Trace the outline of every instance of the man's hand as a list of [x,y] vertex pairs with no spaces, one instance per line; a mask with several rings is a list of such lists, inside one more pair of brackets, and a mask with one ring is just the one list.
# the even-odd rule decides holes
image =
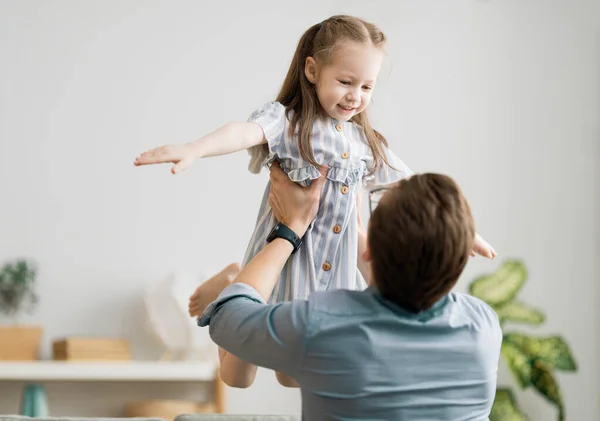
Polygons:
[[311,222],[315,219],[319,207],[319,203],[322,187],[326,178],[326,167],[322,167],[320,171],[322,175],[317,179],[313,180],[311,186],[307,188],[301,186],[290,180],[287,174],[280,168],[278,163],[274,162],[270,167],[270,179],[271,183],[268,201],[277,220],[292,229],[299,237],[303,236]]

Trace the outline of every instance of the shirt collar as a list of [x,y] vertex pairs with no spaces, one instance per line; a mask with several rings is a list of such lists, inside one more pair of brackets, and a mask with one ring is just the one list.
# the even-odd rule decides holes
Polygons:
[[374,284],[368,286],[365,291],[373,295],[381,303],[399,315],[403,317],[421,321],[426,321],[437,316],[443,312],[449,301],[449,295],[445,295],[430,308],[427,310],[422,311],[418,313],[414,313],[409,311],[397,304],[383,297],[378,290]]

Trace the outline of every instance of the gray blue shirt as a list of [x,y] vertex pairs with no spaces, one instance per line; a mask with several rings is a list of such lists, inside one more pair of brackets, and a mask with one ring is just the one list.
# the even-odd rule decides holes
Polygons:
[[311,421],[330,420],[338,421],[389,420],[430,421],[487,421],[494,400],[502,334],[496,313],[484,302],[466,294],[450,293],[429,310],[414,315],[385,299],[372,286],[363,291],[337,290],[312,293],[308,300],[301,299],[273,304],[266,304],[255,289],[246,284],[236,283],[228,287],[207,308],[198,321],[199,326],[209,325],[210,336],[218,346],[250,363],[286,373],[296,379],[301,388],[303,419]]
[[[353,122],[343,122],[327,117],[314,122],[312,134],[312,148],[316,162],[329,166],[317,216],[304,235],[302,247],[287,260],[270,299],[271,302],[287,301],[297,298],[307,298],[312,292],[335,289],[363,290],[367,285],[357,268],[357,252],[358,230],[356,196],[361,186],[369,188],[392,183],[413,173],[389,148],[383,148],[388,160],[394,169],[384,166],[373,171],[374,160],[362,128]],[[320,175],[318,168],[303,159],[299,151],[297,136],[290,136],[290,123],[284,106],[278,102],[269,102],[252,113],[248,120],[261,125],[267,142],[249,149],[250,158],[249,171],[256,174],[264,167],[277,160],[290,179],[306,187]],[[242,268],[266,245],[266,238],[276,222],[268,202],[269,184],[267,184],[258,213],[254,230],[242,262]]]

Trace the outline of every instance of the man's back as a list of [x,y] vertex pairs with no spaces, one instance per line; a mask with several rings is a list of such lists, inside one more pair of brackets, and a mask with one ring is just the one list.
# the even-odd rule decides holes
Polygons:
[[441,421],[486,420],[494,399],[500,346],[502,336],[497,316],[485,303],[473,297],[462,294],[450,294],[435,305],[433,309],[414,315],[383,299],[373,287],[361,292],[340,290],[313,294],[309,300],[305,336],[305,347],[296,379],[302,387],[303,413],[306,420],[437,420]]

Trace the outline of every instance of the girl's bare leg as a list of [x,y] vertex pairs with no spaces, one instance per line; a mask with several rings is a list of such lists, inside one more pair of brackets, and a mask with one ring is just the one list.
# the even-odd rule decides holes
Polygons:
[[[237,263],[232,263],[216,274],[199,286],[190,298],[189,303],[189,313],[191,317],[199,317],[207,306],[216,299],[223,289],[224,289],[234,281],[240,270],[240,265]],[[257,367],[247,363],[219,348],[220,376],[224,383],[231,387],[240,388],[247,388],[253,383],[256,375]]]
[[280,372],[276,372],[276,377],[278,381],[282,386],[292,388],[298,388],[299,384],[293,378],[286,374]]
[[[221,291],[233,282],[240,271],[240,265],[237,263],[232,263],[199,286],[190,298],[189,303],[189,313],[191,317],[199,317],[207,306],[217,298]],[[219,347],[220,375],[222,381],[230,387],[239,388],[247,388],[254,382],[257,370],[257,366],[245,362]],[[284,373],[276,372],[276,376],[280,384],[286,387],[299,387],[295,380]]]
[[220,376],[224,383],[231,387],[238,388],[246,388],[253,384],[256,376],[257,366],[245,362],[219,347],[220,372],[219,372]]

